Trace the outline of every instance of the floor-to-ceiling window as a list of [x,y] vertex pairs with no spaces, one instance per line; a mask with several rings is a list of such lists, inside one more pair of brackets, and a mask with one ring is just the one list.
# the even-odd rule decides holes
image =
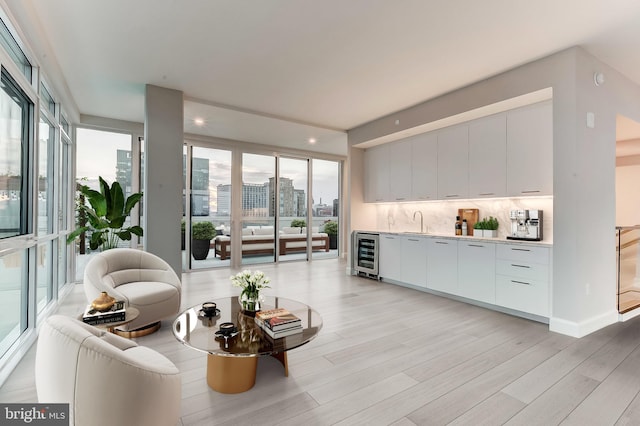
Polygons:
[[276,169],[276,157],[269,155],[242,153],[242,225],[241,229],[242,255],[242,264],[273,262],[275,253],[275,241],[276,225],[275,220],[277,208],[275,183]]
[[[222,254],[216,254],[214,245],[216,235],[228,237],[231,223],[231,168],[232,152],[227,150],[199,147],[192,147],[190,182],[191,182],[190,225],[192,239],[187,237],[189,243],[188,248],[185,240],[185,253],[189,250],[191,254],[189,258],[192,269],[200,269],[215,266],[228,266],[231,258]],[[208,239],[198,238],[202,236],[212,237]]]
[[[100,190],[99,181],[100,176],[111,186],[116,180],[123,189],[125,198],[139,191],[140,180],[136,177],[139,173],[141,160],[140,147],[140,141],[130,134],[83,128],[78,128],[76,134],[76,184],[87,186],[95,190]],[[81,280],[85,265],[92,254],[85,236],[81,236],[76,241],[76,280]],[[125,226],[139,223],[139,219],[132,209],[132,213],[127,219]],[[137,246],[138,240],[134,238],[130,241],[121,241],[118,246],[125,247]],[[85,202],[78,191],[74,191],[77,203]],[[76,221],[82,221],[82,217],[76,217]]]
[[[183,230],[183,270],[198,269],[213,267],[246,265],[279,261],[306,260],[338,256],[340,184],[341,160],[327,160],[305,156],[268,153],[247,144],[237,147],[226,146],[214,147],[198,146],[188,140],[184,146]],[[205,222],[212,223],[215,233],[206,254],[195,254],[192,235],[200,234]],[[232,186],[234,173],[238,173],[236,183],[237,187]],[[240,250],[233,250],[234,244],[240,245]],[[206,243],[199,243],[206,252]]]
[[2,67],[0,81],[0,212],[0,281],[0,357],[4,357],[9,349],[28,328],[29,287],[29,250],[34,247],[25,237],[33,232],[33,203],[30,190],[31,174],[34,166],[32,151],[34,147],[32,142],[34,103],[4,67]]
[[312,162],[313,228],[314,238],[320,238],[318,234],[326,234],[329,240],[329,251],[323,250],[314,250],[312,255],[314,259],[329,257],[337,257],[339,253],[340,200],[340,173],[341,163],[338,161],[332,161],[320,159],[313,159]]
[[[309,159],[303,159],[280,157],[278,170],[279,179],[277,195],[277,200],[274,204],[278,210],[278,231],[280,236],[279,249],[279,261],[286,261],[302,259],[307,259],[308,247],[307,240],[310,229],[308,225],[308,175]],[[276,194],[275,179],[270,182],[270,193]]]

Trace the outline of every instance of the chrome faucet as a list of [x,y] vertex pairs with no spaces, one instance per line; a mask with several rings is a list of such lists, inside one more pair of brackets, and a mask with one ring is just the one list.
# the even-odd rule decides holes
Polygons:
[[420,213],[420,233],[424,233],[423,226],[424,228],[424,224],[423,213],[420,211],[415,211],[413,215],[413,219],[415,222],[416,216],[416,214]]

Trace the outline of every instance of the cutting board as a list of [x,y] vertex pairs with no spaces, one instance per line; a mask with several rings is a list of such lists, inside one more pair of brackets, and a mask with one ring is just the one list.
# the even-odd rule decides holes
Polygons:
[[473,227],[475,223],[479,221],[479,209],[458,209],[458,216],[460,216],[460,220],[466,219],[467,223],[468,236],[473,236],[473,231],[474,231]]

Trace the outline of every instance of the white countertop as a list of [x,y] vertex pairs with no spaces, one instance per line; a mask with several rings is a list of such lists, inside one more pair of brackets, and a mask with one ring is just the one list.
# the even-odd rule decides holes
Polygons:
[[504,244],[511,244],[532,245],[537,246],[552,247],[553,245],[552,241],[545,240],[541,241],[521,240],[513,240],[499,237],[495,238],[491,238],[468,236],[460,236],[449,234],[426,233],[410,232],[397,232],[361,230],[357,230],[353,232],[359,232],[383,235],[392,235],[407,236],[429,238],[440,238],[460,240],[481,241]]

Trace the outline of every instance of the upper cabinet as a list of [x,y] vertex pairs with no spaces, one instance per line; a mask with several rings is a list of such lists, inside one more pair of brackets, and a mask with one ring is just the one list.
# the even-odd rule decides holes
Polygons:
[[468,198],[469,194],[469,162],[468,125],[459,125],[446,128],[438,132],[438,148],[437,171],[438,180],[437,187],[438,199],[461,199]]
[[438,130],[413,136],[402,140],[367,149],[365,153],[365,202],[377,202],[440,200],[497,197],[516,197],[553,194],[553,128],[552,101],[545,101]]
[[389,201],[390,196],[389,177],[389,144],[383,144],[366,150],[364,158],[365,162],[364,170],[365,178],[365,185],[364,192],[365,202],[376,202]]
[[551,100],[513,110],[507,112],[507,196],[553,195],[553,121]]
[[469,198],[502,197],[507,196],[507,161],[506,154],[507,132],[506,113],[502,113],[472,121],[469,125]]
[[389,183],[390,191],[389,201],[405,201],[411,200],[412,194],[412,143],[411,139],[405,139],[400,141],[390,144],[390,149],[388,154],[389,162]]
[[436,132],[432,132],[415,136],[411,138],[412,144],[411,170],[412,176],[412,193],[411,198],[418,201],[427,200],[433,200],[437,199],[437,189],[438,173],[437,169],[438,159],[438,140]]

